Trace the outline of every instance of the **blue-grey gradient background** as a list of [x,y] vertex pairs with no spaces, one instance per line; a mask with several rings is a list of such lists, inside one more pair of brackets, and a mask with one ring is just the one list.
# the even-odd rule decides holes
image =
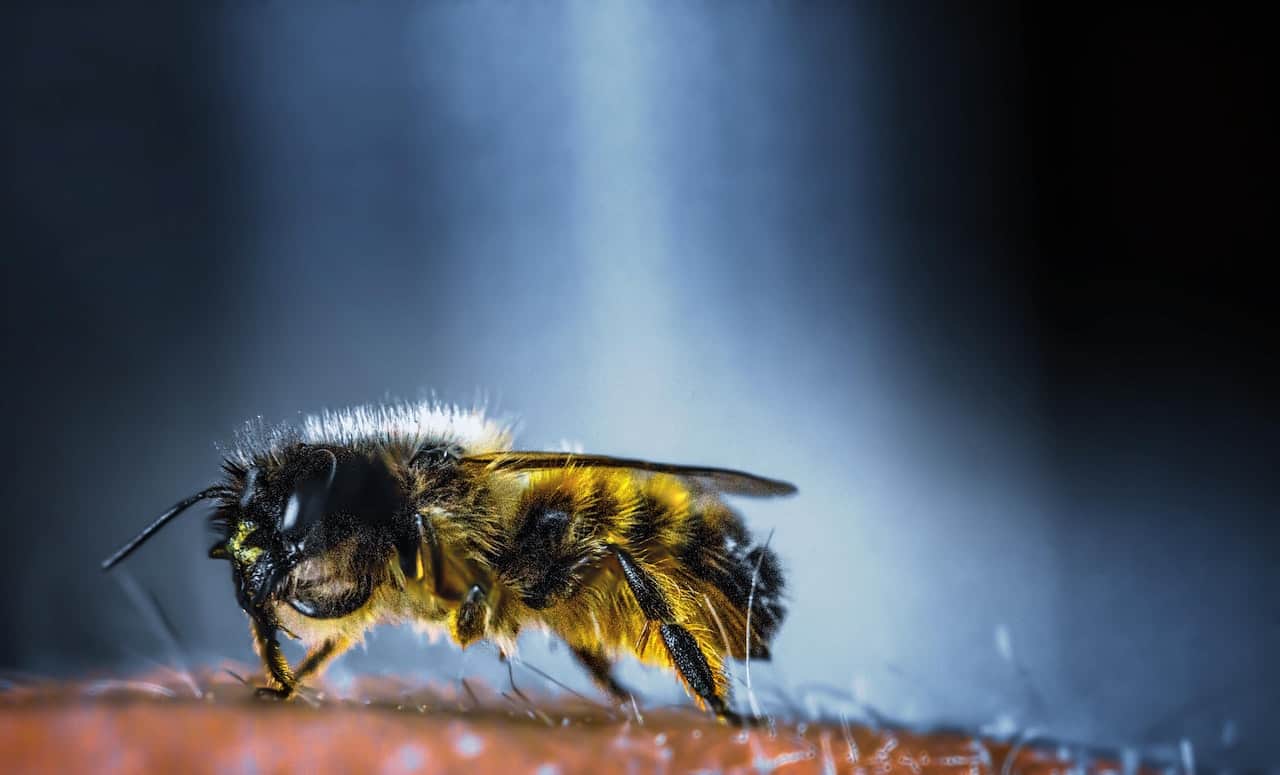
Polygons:
[[[1199,760],[1245,767],[1275,760],[1268,732],[1280,727],[1274,351],[1261,320],[1271,293],[1244,267],[1275,207],[1253,170],[1273,131],[1253,111],[1264,91],[1253,20],[1194,14],[1052,12],[984,5],[791,2],[242,2],[155,7],[49,3],[6,24],[13,81],[6,149],[13,236],[5,247],[6,417],[0,667],[51,674],[170,658],[98,560],[156,512],[217,476],[218,448],[242,422],[425,392],[469,404],[478,394],[522,419],[521,443],[732,466],[796,481],[799,497],[739,504],[788,567],[793,609],[759,680],[794,692],[817,682],[905,721],[1034,726],[1070,740],[1141,745],[1193,740]],[[195,658],[252,657],[224,564],[205,561],[206,527],[195,517],[177,523],[127,567],[157,595]],[[337,671],[408,670],[449,680],[462,673],[502,677],[491,652],[422,645],[406,633],[381,632]],[[587,684],[564,654],[531,637],[526,658],[578,687]],[[655,702],[679,697],[673,680],[627,669]]]

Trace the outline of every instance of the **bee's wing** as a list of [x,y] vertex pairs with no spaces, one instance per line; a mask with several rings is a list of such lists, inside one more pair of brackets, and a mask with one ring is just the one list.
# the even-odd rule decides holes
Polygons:
[[667,464],[641,460],[586,454],[561,452],[512,451],[472,455],[463,458],[461,463],[487,467],[491,470],[526,471],[575,467],[624,468],[672,475],[691,480],[708,489],[728,494],[763,497],[793,494],[797,488],[790,483],[758,476],[741,471],[711,467]]

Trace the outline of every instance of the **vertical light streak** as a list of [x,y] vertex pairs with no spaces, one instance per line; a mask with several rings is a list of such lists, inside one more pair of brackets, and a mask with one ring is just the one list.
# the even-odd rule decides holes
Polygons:
[[[672,369],[682,361],[681,334],[669,289],[680,271],[670,260],[670,235],[663,216],[663,180],[670,177],[658,152],[663,119],[656,109],[654,70],[665,49],[651,22],[652,7],[626,2],[577,2],[570,17],[576,101],[575,129],[577,154],[575,216],[584,295],[590,308],[583,317],[584,334],[596,342],[591,359],[581,367],[594,395],[610,395],[611,401],[591,405],[597,416],[583,419],[592,425],[621,423],[619,443],[630,443],[630,435],[643,433],[646,418],[662,417],[673,426],[679,426],[679,403],[666,394],[673,382]],[[618,400],[632,407],[627,417],[617,417]]]

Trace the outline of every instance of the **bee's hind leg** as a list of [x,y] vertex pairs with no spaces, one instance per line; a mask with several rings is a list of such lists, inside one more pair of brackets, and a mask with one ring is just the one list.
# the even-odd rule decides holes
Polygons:
[[632,697],[633,693],[614,678],[612,674],[612,661],[600,650],[584,646],[571,646],[572,653],[579,662],[590,674],[595,684],[619,703],[627,701]]
[[659,625],[660,633],[672,662],[685,683],[720,720],[732,724],[748,724],[754,721],[731,710],[718,688],[713,671],[703,650],[692,633],[682,625],[676,622],[669,603],[654,579],[631,555],[620,546],[611,544],[610,548],[618,561],[625,579],[646,619]]

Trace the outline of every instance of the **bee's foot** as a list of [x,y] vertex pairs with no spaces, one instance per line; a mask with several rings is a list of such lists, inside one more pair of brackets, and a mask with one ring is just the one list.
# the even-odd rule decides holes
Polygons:
[[768,723],[767,718],[748,714],[744,715],[736,712],[723,705],[722,707],[715,709],[716,720],[722,725],[746,728],[752,728],[764,726]]
[[267,687],[259,687],[255,689],[255,697],[260,700],[279,701],[289,700],[293,694],[292,690],[283,688]]

